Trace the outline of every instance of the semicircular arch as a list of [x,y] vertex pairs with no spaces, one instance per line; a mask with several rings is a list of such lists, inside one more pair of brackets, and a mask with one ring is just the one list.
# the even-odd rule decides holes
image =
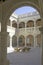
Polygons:
[[19,46],[22,46],[20,47],[25,46],[25,37],[22,35],[20,35],[18,40],[19,44]]
[[[15,1],[12,2],[12,6],[9,5],[10,9],[7,13],[6,18],[6,20],[8,20],[12,13],[18,8],[24,6],[30,6],[36,9],[40,14],[41,15],[39,6],[38,6],[33,2],[26,0],[25,1],[23,0],[21,2],[19,1],[18,0],[14,6]],[[11,4],[11,2],[7,3],[10,4]]]

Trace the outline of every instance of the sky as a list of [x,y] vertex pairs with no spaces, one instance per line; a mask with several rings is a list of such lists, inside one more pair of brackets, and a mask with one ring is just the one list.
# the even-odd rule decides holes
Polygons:
[[[25,6],[18,8],[12,13],[13,17],[16,13],[17,16],[23,14],[30,13],[31,12],[38,11],[34,8],[29,6]],[[11,21],[13,21],[15,19],[12,17],[10,17]]]
[[13,12],[18,15],[27,13],[35,11],[38,11],[32,7],[28,6],[24,6],[19,8],[18,8]]

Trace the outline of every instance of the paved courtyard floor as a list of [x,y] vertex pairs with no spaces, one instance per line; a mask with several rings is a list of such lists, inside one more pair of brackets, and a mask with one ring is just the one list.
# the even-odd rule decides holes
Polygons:
[[9,58],[10,64],[11,65],[41,65],[41,48],[33,48],[28,52],[16,52],[8,53],[7,55],[8,60]]

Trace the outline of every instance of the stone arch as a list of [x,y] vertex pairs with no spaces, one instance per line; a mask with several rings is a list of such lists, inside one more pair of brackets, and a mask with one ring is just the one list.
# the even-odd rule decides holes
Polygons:
[[19,28],[25,28],[25,23],[24,22],[20,22],[19,24]]
[[17,22],[13,21],[12,22],[12,27],[18,28],[17,27]]
[[12,38],[12,45],[13,47],[17,47],[17,37],[14,35]]
[[[34,2],[26,0],[24,1],[25,0],[17,1],[11,0],[11,2],[9,1],[6,3],[4,4],[9,4],[5,6],[9,6],[6,8],[10,11],[8,11],[6,16],[6,20],[8,20],[11,15],[14,11],[15,10],[20,7],[23,6],[32,6],[32,7],[37,9],[40,14],[41,15],[39,6]],[[16,4],[17,5],[14,4],[15,2]],[[9,10],[9,8],[10,8],[10,9]]]
[[27,22],[27,27],[34,27],[34,21],[30,20]]
[[[27,2],[28,0],[25,1],[25,0],[19,0],[19,1],[16,0],[10,0],[8,1],[8,4],[6,3],[7,5],[6,6],[4,5],[4,6],[3,5],[4,3],[2,3],[2,5],[3,7],[1,7],[3,11],[4,10],[3,12],[5,12],[4,14],[7,13],[5,18],[2,17],[4,19],[4,21],[7,21],[14,10],[19,7],[18,5],[16,6],[17,2],[19,2],[18,4],[20,3],[21,4],[19,1],[25,2],[25,4],[24,3],[22,4],[23,5],[23,4],[25,5],[30,3]],[[3,48],[5,48],[3,53],[1,52],[2,54],[4,53],[4,55],[1,58],[3,60],[4,65],[6,65],[7,63],[5,63],[5,60],[8,60],[6,59],[6,51],[5,51],[6,50],[6,47],[4,47],[2,48],[3,51]],[[15,3],[12,3],[12,1]],[[7,10],[10,10],[7,12]],[[32,1],[32,0],[29,1]],[[1,64],[2,64],[2,61]],[[12,7],[14,7],[12,8]],[[6,10],[6,12],[5,11]],[[8,62],[6,61],[6,62]],[[34,0],[33,0],[34,1]],[[17,1],[17,2],[16,2]],[[27,2],[27,3],[26,2]],[[10,4],[10,5],[9,5]],[[15,4],[15,5],[14,4]],[[6,7],[6,8],[5,8]],[[39,8],[39,7],[38,8]],[[5,8],[5,9],[4,8]],[[2,32],[3,32],[3,31]],[[5,32],[5,31],[4,31]],[[5,41],[5,40],[4,40]]]
[[25,46],[25,37],[22,35],[20,35],[18,40],[19,44],[20,47]]
[[40,48],[41,44],[41,39],[42,41],[41,37],[42,39],[41,34],[39,34],[35,37],[37,37],[37,44]]
[[33,45],[34,43],[34,39],[33,35],[28,35],[26,38],[26,42],[27,46],[35,46]]
[[42,24],[42,23],[41,19],[37,19],[36,24],[36,26],[41,26]]

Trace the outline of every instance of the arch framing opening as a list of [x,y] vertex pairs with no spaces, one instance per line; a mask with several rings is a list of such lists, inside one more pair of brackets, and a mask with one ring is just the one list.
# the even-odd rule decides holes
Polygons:
[[12,4],[13,4],[12,8],[11,6],[10,9],[7,13],[6,20],[8,20],[12,13],[18,8],[24,6],[30,6],[36,9],[40,14],[41,16],[40,9],[35,3],[28,1],[24,1],[20,2],[19,3],[17,2],[15,6],[13,2]]

